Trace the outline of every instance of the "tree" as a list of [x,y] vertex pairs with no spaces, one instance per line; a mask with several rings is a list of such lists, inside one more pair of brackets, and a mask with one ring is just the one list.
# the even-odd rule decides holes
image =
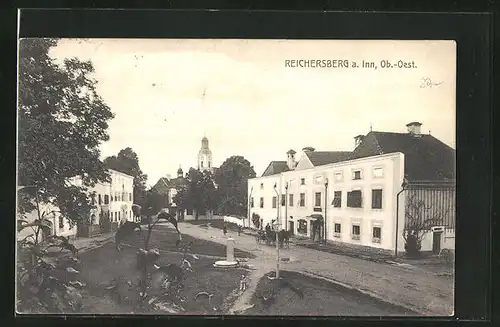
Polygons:
[[128,147],[119,152],[117,156],[112,156],[105,158],[104,163],[107,168],[115,170],[129,175],[134,177],[134,202],[140,205],[144,205],[146,200],[146,187],[147,175],[142,172],[139,165],[139,159],[137,155],[132,148]]
[[196,210],[195,219],[198,219],[199,213],[208,210],[212,210],[215,208],[217,201],[216,195],[217,197],[213,176],[209,171],[202,172],[196,169],[191,168],[188,173],[186,179],[186,185],[178,189],[176,194],[173,199],[180,209],[186,209],[191,208]]
[[445,206],[439,206],[438,203],[433,203],[433,194],[426,197],[417,197],[418,193],[409,191],[407,199],[407,204],[405,210],[405,226],[403,232],[403,237],[405,241],[405,250],[407,255],[411,257],[416,257],[420,256],[421,245],[424,235],[429,231],[431,227],[444,224],[444,217],[448,215],[451,209],[445,201]]
[[[114,115],[96,91],[96,81],[90,77],[94,70],[91,61],[83,61],[73,58],[64,60],[62,65],[57,64],[49,55],[49,50],[58,44],[54,39],[25,39],[20,41],[19,79],[18,146],[18,171],[19,185],[26,186],[19,198],[19,209],[21,214],[35,209],[34,200],[36,194],[42,202],[51,203],[59,207],[64,216],[74,222],[83,221],[88,218],[92,205],[91,200],[85,191],[99,181],[108,181],[109,177],[104,165],[99,159],[99,145],[110,138],[107,133],[108,122]],[[69,179],[78,176],[82,178],[81,187],[71,183]]]
[[218,186],[217,192],[220,203],[218,211],[224,214],[229,214],[246,216],[248,201],[248,192],[247,183],[248,179],[256,177],[256,174],[250,162],[241,156],[231,156],[222,164],[216,174],[215,179]]

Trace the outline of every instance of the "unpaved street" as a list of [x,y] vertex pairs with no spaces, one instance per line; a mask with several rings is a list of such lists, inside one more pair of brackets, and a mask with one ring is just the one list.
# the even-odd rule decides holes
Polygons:
[[[289,262],[279,263],[283,269],[305,273],[335,281],[345,286],[350,287],[394,305],[401,306],[424,315],[434,315],[447,316],[453,314],[453,280],[437,276],[429,272],[411,266],[402,267],[362,260],[295,246],[291,244],[289,249],[280,249],[281,257],[291,258]],[[247,261],[254,269],[249,290],[240,298],[235,306],[234,310],[239,311],[244,309],[258,280],[258,278],[276,267],[276,248],[262,244],[257,244],[254,236],[229,232],[228,236],[234,237],[237,248],[254,254],[258,257]],[[179,223],[180,232],[199,238],[225,244],[227,236],[224,236],[221,230],[213,228],[204,228],[187,223]]]

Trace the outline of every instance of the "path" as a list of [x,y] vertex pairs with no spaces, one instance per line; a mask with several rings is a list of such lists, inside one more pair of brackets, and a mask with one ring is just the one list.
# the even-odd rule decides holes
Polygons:
[[[281,249],[280,254],[284,257],[290,258],[290,263],[280,262],[281,269],[305,273],[326,278],[380,299],[391,304],[401,306],[424,315],[448,316],[453,314],[453,295],[454,283],[452,279],[437,276],[430,272],[411,266],[396,266],[328,253],[296,246],[291,244],[289,249]],[[274,247],[257,244],[254,237],[229,231],[228,235],[234,237],[237,248],[255,254],[258,258],[247,261],[254,269],[251,274],[252,280],[249,289],[237,302],[232,311],[237,311],[247,305],[258,280],[258,277],[276,268],[276,251]],[[203,228],[187,223],[179,223],[180,232],[202,239],[225,244],[227,239],[223,235],[221,230],[213,228]]]

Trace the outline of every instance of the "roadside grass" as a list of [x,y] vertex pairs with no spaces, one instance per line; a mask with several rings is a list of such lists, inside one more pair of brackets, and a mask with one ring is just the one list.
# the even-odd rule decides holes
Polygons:
[[[244,312],[245,315],[263,315],[308,316],[314,315],[325,316],[407,316],[416,314],[406,309],[394,306],[363,294],[357,291],[320,279],[307,276],[296,272],[286,271],[280,271],[280,283],[287,282],[304,294],[302,298],[289,287],[277,287],[277,281],[268,279],[269,276],[275,276],[275,272],[270,272],[263,276],[258,283],[256,291],[252,298],[253,307]],[[274,297],[267,299],[274,292]]]
[[[127,244],[122,251],[118,252],[113,242],[106,244],[99,248],[82,253],[80,257],[82,262],[81,277],[87,286],[83,296],[85,313],[99,314],[128,313],[139,313],[137,306],[139,299],[139,287],[140,273],[136,268],[136,252],[138,247],[143,247],[143,241],[140,235],[134,235],[123,242]],[[224,270],[213,267],[214,259],[202,255],[207,255],[217,257],[225,257],[225,247],[217,243],[205,241],[183,235],[183,242],[194,242],[190,254],[201,255],[196,259],[188,253],[187,258],[191,264],[193,272],[187,272],[181,296],[185,301],[180,305],[186,310],[179,314],[224,314],[230,305],[226,300],[234,290],[238,288],[241,277],[247,271],[241,268]],[[162,226],[157,226],[152,234],[150,247],[160,249],[159,265],[170,263],[180,264],[183,256],[174,245],[178,234]],[[207,292],[213,295],[209,304],[207,298],[194,299],[198,292]],[[242,251],[235,251],[237,257],[249,257]],[[116,288],[112,290],[105,289],[112,284],[117,284]]]
[[[178,239],[178,235],[173,229],[168,226],[161,226],[155,226],[150,241],[150,248],[159,248],[160,250],[176,252],[180,250],[176,247],[176,242]],[[226,257],[226,246],[222,244],[205,240],[195,238],[186,234],[182,234],[182,243],[187,243],[192,242],[192,253],[217,257]],[[234,254],[236,258],[245,258],[252,259],[256,257],[253,253],[234,248]],[[142,239],[139,233],[129,238],[125,243],[126,243],[136,246],[143,246]]]

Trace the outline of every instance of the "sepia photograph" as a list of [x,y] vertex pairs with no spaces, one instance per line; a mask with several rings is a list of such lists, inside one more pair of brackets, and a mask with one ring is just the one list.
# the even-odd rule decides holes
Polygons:
[[456,199],[456,41],[394,40],[191,39],[117,39],[23,38],[18,40],[16,249],[15,314],[47,314],[311,316],[355,316],[448,317],[454,315]]

